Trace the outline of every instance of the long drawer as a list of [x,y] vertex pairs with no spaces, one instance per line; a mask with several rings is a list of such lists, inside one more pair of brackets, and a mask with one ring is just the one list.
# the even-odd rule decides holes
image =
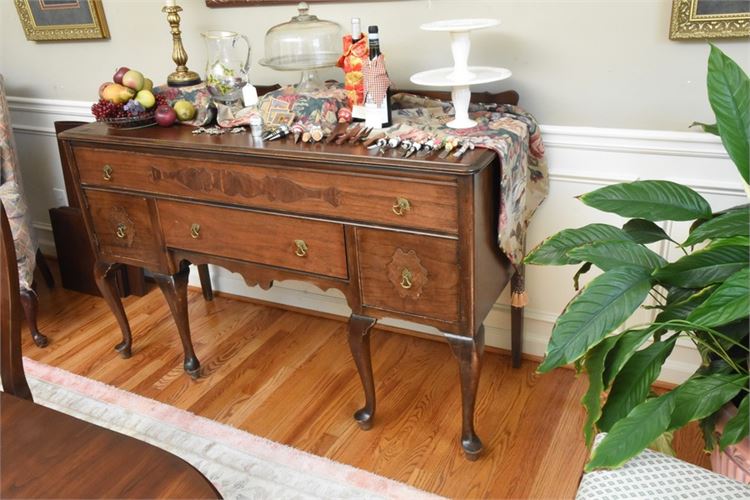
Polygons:
[[341,224],[266,214],[252,211],[170,201],[158,200],[158,213],[167,246],[206,254],[275,266],[316,274],[340,278],[348,278],[344,230]]
[[239,205],[363,222],[437,231],[452,234],[457,234],[457,189],[455,183],[408,179],[398,179],[386,176],[337,173],[288,168],[241,165],[225,162],[156,155],[86,147],[76,147],[74,153],[82,184],[118,188],[125,188],[150,193],[199,198],[206,201],[226,202]]

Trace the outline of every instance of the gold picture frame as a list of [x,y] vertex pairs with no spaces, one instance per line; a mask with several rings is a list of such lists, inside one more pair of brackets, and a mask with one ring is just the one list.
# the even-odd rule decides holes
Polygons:
[[750,37],[750,1],[746,0],[673,0],[669,39],[674,40],[699,39],[732,38]]
[[27,39],[33,41],[56,41],[106,39],[110,36],[101,0],[14,0],[17,11]]

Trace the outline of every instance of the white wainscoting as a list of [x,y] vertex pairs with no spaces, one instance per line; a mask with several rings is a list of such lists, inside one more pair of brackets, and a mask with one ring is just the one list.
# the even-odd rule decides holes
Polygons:
[[[678,132],[555,126],[542,126],[550,169],[550,196],[539,210],[530,227],[529,246],[535,245],[548,235],[567,227],[577,227],[593,222],[623,223],[623,219],[595,211],[576,201],[575,196],[611,183],[651,178],[668,179],[689,185],[706,197],[716,210],[746,202],[745,194],[735,169],[717,137],[697,132]],[[60,194],[64,188],[53,124],[57,120],[91,121],[89,109],[91,103],[44,99],[9,97],[16,139],[22,166],[25,185],[43,250],[54,255],[54,247],[47,209],[65,203]],[[573,295],[571,279],[576,267],[531,267],[527,267],[527,286],[530,298],[525,317],[524,353],[542,356],[553,325],[559,313]],[[247,286],[240,276],[218,268],[212,268],[213,285],[216,290],[347,316],[350,312],[341,293],[334,290],[325,293],[308,284],[291,281],[278,283],[269,291]],[[485,322],[487,345],[508,349],[510,344],[509,296],[505,291]],[[700,360],[691,343],[680,342],[662,371],[660,381],[679,382],[691,374]],[[399,321],[386,321],[391,324],[437,335],[437,330]],[[681,238],[687,233],[687,224],[667,224],[664,228]],[[676,258],[674,248],[662,243],[653,248],[667,258]],[[653,316],[644,310],[637,313],[630,324],[647,321]],[[198,285],[197,276],[193,272],[190,283]]]

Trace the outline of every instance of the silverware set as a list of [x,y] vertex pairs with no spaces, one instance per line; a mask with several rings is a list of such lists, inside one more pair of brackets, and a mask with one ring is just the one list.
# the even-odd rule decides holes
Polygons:
[[370,151],[379,156],[383,156],[387,154],[404,158],[419,157],[425,157],[435,154],[441,159],[453,158],[459,159],[468,152],[475,149],[475,144],[469,139],[462,139],[452,136],[441,139],[420,131],[414,133],[402,135],[387,135],[381,132],[372,135],[373,129],[358,123],[351,125],[344,123],[339,123],[332,129],[324,129],[319,126],[305,127],[299,124],[291,126],[281,125],[265,132],[261,138],[265,141],[274,141],[291,135],[294,143],[320,143],[341,145],[361,143]]

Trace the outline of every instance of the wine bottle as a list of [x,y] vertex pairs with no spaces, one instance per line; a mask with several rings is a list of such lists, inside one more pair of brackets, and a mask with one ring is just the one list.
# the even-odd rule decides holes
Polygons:
[[[366,93],[365,105],[366,125],[371,127],[382,128],[390,127],[392,123],[392,118],[390,98],[391,91],[389,85],[381,102],[376,102],[370,89],[365,89]],[[377,26],[368,26],[368,35],[369,57],[371,63],[381,56],[379,31]]]
[[351,19],[351,28],[352,44],[357,43],[360,39],[362,34],[361,29],[360,19],[356,17]]

